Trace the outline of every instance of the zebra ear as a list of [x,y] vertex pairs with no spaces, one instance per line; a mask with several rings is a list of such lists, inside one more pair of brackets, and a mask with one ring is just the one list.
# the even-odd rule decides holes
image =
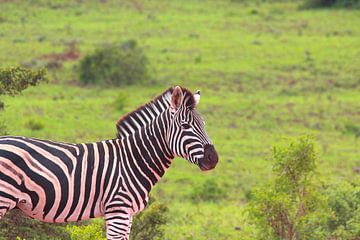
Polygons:
[[197,106],[199,104],[200,100],[200,90],[198,90],[194,93],[195,105]]
[[171,107],[177,110],[181,105],[183,100],[183,94],[181,88],[178,86],[176,86],[173,91],[172,93],[171,102]]

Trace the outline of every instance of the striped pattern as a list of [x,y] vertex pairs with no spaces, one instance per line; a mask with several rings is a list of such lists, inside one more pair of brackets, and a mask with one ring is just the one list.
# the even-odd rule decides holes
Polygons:
[[105,216],[108,239],[129,239],[132,216],[145,208],[150,190],[166,172],[175,156],[181,156],[196,164],[204,155],[204,145],[211,143],[204,130],[204,122],[194,109],[195,104],[193,95],[187,89],[182,89],[184,96],[182,107],[176,110],[171,107],[171,98],[173,89],[169,89],[152,101],[124,117],[117,122],[118,135],[116,139],[84,144],[71,144],[48,141],[33,138],[5,136],[0,138],[0,219],[8,211],[16,207],[20,209],[32,218],[47,222],[62,222],[75,221],[97,217]]

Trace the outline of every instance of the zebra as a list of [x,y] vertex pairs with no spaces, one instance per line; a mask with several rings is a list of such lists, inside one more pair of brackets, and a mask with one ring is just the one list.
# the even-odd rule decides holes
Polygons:
[[218,155],[210,139],[205,131],[205,122],[195,109],[200,100],[200,90],[192,94],[188,89],[177,86],[168,89],[163,93],[149,102],[121,118],[116,122],[117,134],[116,138],[92,143],[72,144],[19,136],[0,136],[0,219],[11,209],[18,208],[32,218],[42,221],[55,223],[77,221],[98,217],[104,217],[105,221],[107,239],[129,239],[132,217],[146,207],[150,191],[165,173],[175,157],[181,157],[196,165],[203,171],[214,169],[218,162]]

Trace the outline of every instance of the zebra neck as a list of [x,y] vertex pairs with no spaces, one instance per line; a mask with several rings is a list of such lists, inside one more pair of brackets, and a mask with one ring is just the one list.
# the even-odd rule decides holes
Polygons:
[[166,139],[167,130],[169,125],[167,113],[166,111],[147,126],[123,139],[119,139],[124,150],[124,154],[122,158],[125,158],[129,163],[129,165],[134,167],[139,172],[138,176],[141,180],[150,182],[152,186],[162,177],[170,166],[174,157],[170,149]]

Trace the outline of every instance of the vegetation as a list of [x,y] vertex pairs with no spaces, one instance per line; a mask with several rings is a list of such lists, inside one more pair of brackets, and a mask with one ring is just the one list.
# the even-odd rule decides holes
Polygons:
[[111,44],[98,49],[92,54],[85,56],[80,62],[80,82],[86,83],[108,85],[115,85],[117,86],[138,83],[145,83],[149,81],[148,60],[143,51],[134,40],[129,40],[120,45],[116,44]]
[[127,101],[128,97],[128,94],[124,92],[119,92],[113,103],[115,109],[120,111],[124,110],[125,106],[126,107],[128,100]]
[[13,95],[18,94],[29,86],[34,86],[42,82],[47,81],[46,74],[46,70],[42,69],[35,71],[28,69],[20,67],[12,67],[10,68],[0,69],[0,95],[8,94],[9,95]]
[[149,201],[149,205],[146,211],[141,212],[139,215],[135,216],[133,221],[131,233],[130,240],[148,240],[163,239],[164,235],[164,229],[163,225],[166,224],[167,220],[166,214],[168,209],[164,203],[153,202],[154,200],[151,201]]
[[[47,73],[45,69],[41,69],[36,71],[20,67],[10,67],[12,68],[8,68],[0,69],[0,95],[14,95],[18,94],[29,86],[34,86],[42,82],[47,82],[46,72]],[[0,135],[7,135],[6,125],[4,122],[0,122]],[[0,100],[0,111],[4,110],[4,103]]]
[[221,200],[224,196],[225,192],[224,189],[219,186],[215,179],[207,179],[202,185],[198,187],[193,189],[193,193],[192,191],[191,197],[194,201],[195,202],[212,201],[216,202],[217,201]]
[[312,181],[315,175],[316,165],[316,156],[313,142],[308,138],[301,138],[285,147],[275,147],[273,150],[273,165],[274,181],[265,186],[254,191],[253,197],[248,206],[249,215],[255,222],[255,227],[259,228],[257,239],[274,239],[278,238],[283,239],[323,239],[326,234],[325,228],[329,217],[329,211],[327,207],[326,200],[319,192],[319,187]]
[[32,130],[36,131],[40,130],[44,128],[44,124],[41,121],[33,119],[31,119],[27,122],[26,127]]
[[[7,214],[5,218],[0,221],[0,239],[15,239],[19,236],[22,238],[30,238],[35,236],[40,239],[64,239],[67,235],[61,227],[48,224],[41,223],[35,220],[33,220],[25,216],[18,210],[14,210]],[[10,68],[0,69],[0,95],[15,95],[20,93],[29,86],[34,86],[42,82],[47,81],[46,74],[46,70],[42,69],[37,71],[20,67],[14,67]],[[29,120],[30,126],[35,130],[39,130],[43,127],[38,123]],[[0,130],[1,135],[8,134],[4,123],[1,123]]]
[[[176,159],[166,175],[151,194],[168,207],[163,239],[254,239],[256,232],[254,226],[246,221],[248,216],[245,206],[256,197],[253,189],[265,185],[274,186],[276,173],[268,156],[270,146],[275,145],[284,136],[313,135],[318,149],[316,170],[307,173],[312,179],[312,188],[323,192],[325,208],[319,208],[327,216],[329,207],[333,212],[327,226],[320,229],[318,233],[331,233],[339,239],[347,239],[345,234],[356,236],[359,222],[355,200],[359,185],[360,159],[359,136],[360,122],[359,106],[360,74],[360,27],[359,10],[336,7],[328,8],[302,8],[305,1],[157,1],[70,1],[14,0],[1,3],[0,20],[0,67],[5,68],[16,65],[46,66],[51,62],[48,72],[51,83],[28,88],[16,97],[1,96],[6,108],[1,112],[0,120],[7,128],[7,133],[70,142],[88,142],[114,138],[116,131],[114,122],[123,114],[134,109],[171,86],[180,85],[202,92],[202,98],[197,110],[205,117],[207,130],[220,156],[220,161],[215,171],[204,173],[184,160]],[[129,39],[136,39],[151,64],[156,82],[144,86],[140,84],[104,87],[109,83],[79,84],[80,61],[105,46],[125,42]],[[27,126],[31,120],[43,123],[43,128],[35,131]],[[119,107],[115,100],[122,93],[126,93],[125,105]],[[216,198],[207,189],[213,187],[209,182],[216,182]],[[319,222],[307,219],[313,226],[322,224],[326,216],[322,215]],[[336,186],[344,186],[344,192],[335,190]]]
[[308,0],[305,4],[305,6],[310,7],[345,7],[347,8],[360,7],[360,1],[358,0]]
[[[163,225],[166,223],[166,218],[167,208],[164,203],[160,203],[152,198],[150,198],[149,205],[146,211],[144,211],[134,217],[132,225],[132,229],[131,240],[150,240],[163,239],[164,231]],[[96,219],[91,221],[88,221],[82,225],[77,225],[71,224],[66,227],[66,231],[70,234],[70,240],[81,240],[106,239],[105,229],[105,225],[103,219]]]
[[64,230],[64,225],[60,225],[44,223],[29,218],[23,215],[20,210],[13,210],[7,214],[5,218],[1,220],[0,225],[0,240],[13,239],[20,238],[20,240],[25,239],[40,239],[49,240],[53,239],[57,240],[64,239],[69,239],[68,234]]
[[327,186],[325,193],[328,199],[328,205],[332,211],[332,215],[328,223],[329,228],[332,233],[332,237],[336,239],[352,239],[357,240],[360,236],[360,182],[353,182],[341,181]]
[[273,166],[274,180],[269,182],[268,184],[255,190],[252,198],[247,207],[247,210],[256,230],[255,239],[357,239],[360,235],[359,215],[360,208],[359,187],[346,182],[339,182],[334,185],[325,186],[318,180],[319,176],[316,172],[317,160],[313,142],[307,137],[302,137],[286,146],[275,147],[273,151]]
[[92,221],[87,221],[85,224],[77,226],[78,225],[69,225],[65,228],[70,235],[70,239],[73,240],[95,240],[93,239],[100,240],[106,240],[105,229],[105,225],[103,220],[101,219],[96,219]]

